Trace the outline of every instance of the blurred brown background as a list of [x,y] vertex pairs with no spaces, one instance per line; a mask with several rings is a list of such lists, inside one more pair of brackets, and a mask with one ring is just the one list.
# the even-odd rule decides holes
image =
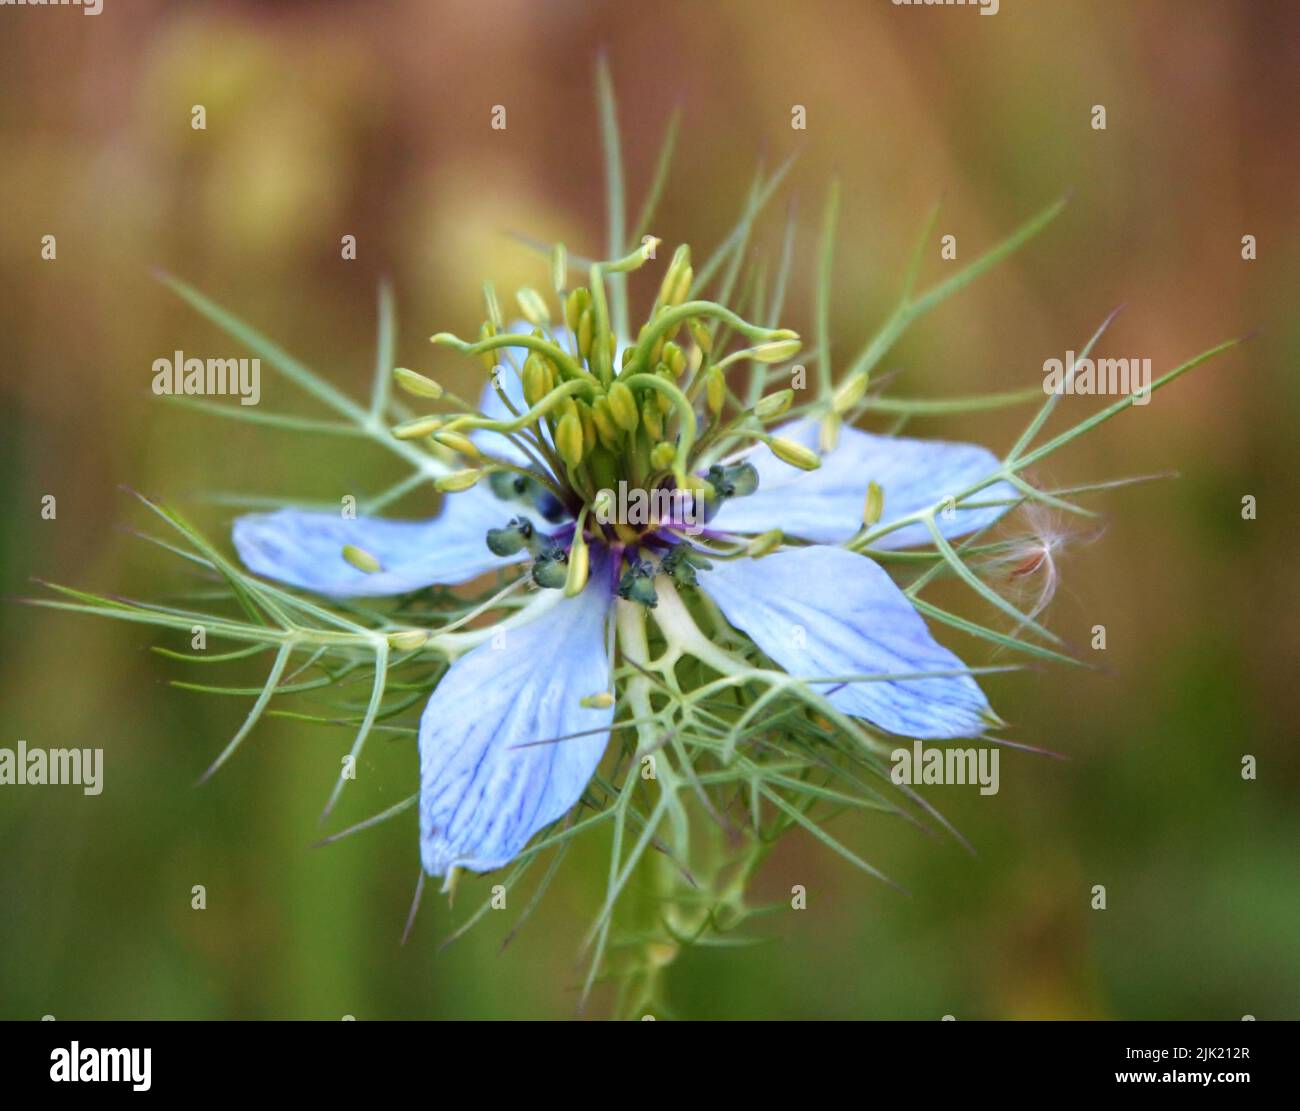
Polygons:
[[[190,281],[357,396],[369,387],[378,281],[391,276],[399,303],[398,361],[471,388],[463,366],[425,342],[434,330],[474,331],[484,276],[502,291],[547,281],[545,265],[506,235],[515,229],[600,254],[604,220],[592,63],[605,47],[617,85],[633,214],[673,105],[685,109],[678,158],[654,233],[707,254],[735,218],[757,160],[801,156],[758,241],[775,253],[787,196],[798,198],[802,238],[785,323],[809,334],[817,217],[832,172],[845,184],[834,306],[835,356],[848,359],[888,312],[928,207],[945,199],[923,283],[944,277],[936,236],[953,233],[966,262],[1059,194],[1074,191],[1067,212],[1028,248],[922,322],[885,360],[903,394],[923,397],[1034,385],[1044,360],[1078,348],[1110,309],[1128,303],[1100,353],[1152,358],[1156,374],[1223,339],[1258,329],[1257,337],[1052,459],[1035,476],[1056,485],[1178,468],[1182,478],[1105,495],[1106,535],[1069,553],[1049,624],[1074,642],[1107,625],[1106,669],[995,677],[987,686],[1016,738],[1067,754],[1068,763],[1006,753],[998,796],[942,786],[929,794],[979,850],[976,857],[882,817],[840,817],[834,832],[912,890],[909,898],[865,880],[808,839],[790,837],[761,877],[766,897],[806,884],[810,909],[770,920],[770,945],[692,955],[673,970],[672,997],[684,1017],[1296,1017],[1300,1012],[1296,482],[1300,7],[1285,2],[1002,0],[1001,12],[846,3],[104,2],[104,11],[0,7],[0,505],[0,591],[28,595],[31,576],[152,598],[186,583],[174,560],[117,527],[145,523],[121,483],[167,498],[222,538],[234,511],[210,494],[334,497],[337,488],[373,490],[398,473],[382,454],[183,413],[148,394],[153,360],[173,353],[240,354],[150,276],[159,267]],[[596,909],[605,849],[598,839],[570,856],[538,915],[502,955],[496,922],[437,955],[454,915],[428,897],[411,945],[397,946],[417,866],[414,814],[326,850],[307,850],[347,736],[268,721],[212,783],[190,786],[242,719],[247,704],[171,690],[183,667],[152,655],[148,630],[9,606],[0,607],[1,745],[103,746],[106,788],[97,799],[68,788],[0,789],[0,1017],[534,1017],[574,1013],[576,937]],[[358,820],[411,792],[415,765],[407,752],[373,743],[339,822]],[[962,436],[1005,450],[1028,411],[915,424],[917,434]],[[262,406],[290,410],[300,399],[264,366]],[[397,510],[427,515],[435,499],[417,493]],[[339,259],[342,235],[358,237],[357,261]],[[207,885],[209,910],[189,909],[195,883]],[[1259,780],[1241,780],[1242,755],[1258,757]],[[1107,885],[1109,909],[1088,908],[1096,883]],[[1242,495],[1258,498],[1258,520],[1241,520]],[[494,104],[507,106],[507,130],[488,127]],[[807,131],[790,129],[793,104],[807,107]],[[44,494],[58,497],[57,520],[40,519]],[[1258,260],[1241,259],[1244,234],[1257,236]],[[207,130],[190,129],[193,104],[207,108]],[[45,234],[57,236],[57,261],[40,259]],[[1107,131],[1089,127],[1095,104],[1107,108]]]

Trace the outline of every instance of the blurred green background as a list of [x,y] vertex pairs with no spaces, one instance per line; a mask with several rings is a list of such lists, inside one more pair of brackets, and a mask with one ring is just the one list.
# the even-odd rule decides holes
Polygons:
[[[677,163],[654,233],[707,254],[734,218],[757,162],[801,151],[787,191],[801,206],[797,273],[784,323],[810,333],[814,240],[826,183],[838,171],[845,193],[833,314],[836,357],[849,358],[887,313],[927,209],[945,198],[923,283],[945,276],[936,236],[952,233],[966,262],[1052,198],[1073,189],[1067,212],[1028,248],[925,320],[885,360],[903,394],[928,396],[1014,388],[1038,382],[1043,360],[1077,348],[1111,308],[1128,303],[1100,353],[1152,358],[1157,374],[1220,340],[1258,329],[1255,339],[1052,459],[1035,477],[1056,485],[1178,468],[1182,478],[1107,494],[1105,535],[1069,550],[1049,624],[1076,644],[1106,624],[1105,668],[995,676],[986,686],[1015,739],[1060,751],[1067,762],[1005,752],[999,795],[938,786],[928,794],[977,848],[976,856],[882,816],[840,816],[833,831],[912,892],[870,882],[800,834],[784,842],[761,875],[760,898],[807,886],[809,909],[767,918],[768,944],[687,955],[672,971],[671,996],[682,1017],[1300,1018],[1300,778],[1295,497],[1300,269],[1296,108],[1300,10],[1286,2],[1003,0],[1000,13],[859,3],[106,2],[99,17],[68,9],[0,9],[0,592],[31,595],[33,577],[156,599],[191,583],[175,560],[124,532],[146,521],[120,483],[164,497],[223,538],[234,510],[207,495],[237,493],[323,498],[376,489],[400,473],[383,454],[192,415],[150,396],[151,362],[162,355],[241,354],[150,277],[157,266],[188,279],[354,394],[369,386],[378,281],[391,276],[399,303],[399,361],[472,389],[465,367],[425,342],[434,330],[474,331],[481,279],[545,286],[546,267],[505,233],[518,229],[598,254],[603,210],[592,79],[595,54],[606,47],[618,90],[634,212],[672,106],[685,109]],[[607,847],[597,837],[570,855],[538,914],[502,953],[505,915],[439,954],[456,915],[429,891],[411,944],[398,944],[418,866],[414,813],[322,851],[308,848],[348,735],[269,720],[203,789],[191,785],[241,721],[247,704],[169,688],[191,672],[150,652],[147,629],[8,605],[0,607],[1,746],[102,746],[106,789],[0,787],[0,1018],[569,1017],[578,995],[577,939],[597,908]],[[334,824],[357,821],[412,792],[416,765],[406,742],[373,742]],[[1004,451],[1029,413],[915,423],[916,434],[962,436]],[[282,411],[299,399],[264,367],[262,406]],[[777,249],[784,197],[758,239]],[[398,510],[428,515],[436,498],[415,493]],[[1108,910],[1089,909],[1092,885],[1107,886]],[[358,259],[340,259],[342,235],[358,236]],[[207,131],[190,129],[191,105],[207,107]],[[208,909],[189,908],[193,884],[207,886]],[[1258,498],[1258,520],[1241,520],[1242,495]],[[1242,235],[1257,236],[1258,260],[1241,259]],[[1258,758],[1258,780],[1242,781],[1242,755]],[[790,129],[793,104],[807,107],[807,131]],[[506,131],[488,127],[495,104],[507,106]],[[40,259],[45,234],[57,236],[57,261]],[[57,520],[40,518],[43,495],[57,496]],[[1095,104],[1107,108],[1107,131],[1089,127]],[[1074,397],[1061,410],[1077,418],[1094,404]]]

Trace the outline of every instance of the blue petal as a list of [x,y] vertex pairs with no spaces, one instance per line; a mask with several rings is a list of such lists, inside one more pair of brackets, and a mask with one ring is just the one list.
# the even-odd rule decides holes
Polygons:
[[483,872],[502,866],[518,854],[536,831],[564,815],[577,801],[598,764],[606,746],[614,709],[584,709],[579,700],[611,688],[604,633],[611,599],[606,577],[593,570],[591,582],[577,599],[560,598],[551,609],[525,625],[506,631],[500,648],[487,641],[457,661],[438,685],[424,712],[419,735],[421,776],[420,819],[422,864],[430,875],[442,875],[455,866]]
[[[752,495],[724,503],[709,525],[723,531],[756,533],[778,528],[788,535],[822,543],[840,543],[852,537],[861,526],[867,484],[874,479],[884,491],[883,525],[957,495],[997,469],[1001,463],[991,452],[977,445],[881,436],[844,426],[835,451],[824,455],[820,469],[806,473],[779,460],[765,445],[746,457],[759,470],[759,489]],[[1003,516],[1010,505],[962,509],[936,515],[942,535],[951,539],[988,526]],[[890,550],[931,544],[932,539],[924,523],[912,523],[880,538],[875,546]],[[792,422],[773,431],[777,435],[817,449],[820,422],[808,419]],[[1016,501],[1020,495],[1002,480],[971,496],[970,502]]]
[[[484,540],[488,529],[503,526],[515,515],[527,515],[523,505],[498,499],[484,483],[469,490],[448,495],[440,517],[424,522],[370,518],[346,519],[335,513],[290,510],[243,516],[234,521],[233,542],[243,562],[255,573],[321,594],[338,597],[395,595],[432,585],[461,583],[489,570],[524,559],[527,553],[504,559],[491,553]],[[370,574],[353,567],[341,556],[343,545],[354,545],[378,559],[382,570]]]
[[[699,582],[730,622],[790,674],[803,678],[965,670],[965,664],[933,639],[921,617],[883,569],[869,559],[840,548],[815,546],[781,551],[758,560],[715,561],[711,569],[699,572]],[[951,738],[977,735],[995,721],[982,692],[970,675],[815,685],[841,711],[867,720],[889,732],[916,738]]]

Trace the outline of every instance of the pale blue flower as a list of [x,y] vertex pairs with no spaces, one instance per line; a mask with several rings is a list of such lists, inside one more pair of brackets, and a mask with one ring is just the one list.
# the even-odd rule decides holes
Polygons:
[[[872,478],[884,488],[887,512],[881,526],[960,492],[997,469],[997,459],[980,447],[877,436],[846,427],[818,470],[806,473],[781,462],[764,446],[750,455],[761,481],[755,494],[725,501],[708,525],[729,534],[756,534],[775,529],[813,544],[785,547],[760,559],[717,560],[696,569],[695,581],[733,626],[787,672],[813,683],[835,708],[889,733],[930,740],[978,735],[996,721],[983,694],[960,660],[933,638],[921,617],[885,571],[870,559],[834,545],[859,530],[865,487]],[[419,727],[421,861],[430,875],[494,869],[515,858],[537,831],[561,817],[580,799],[605,750],[615,710],[591,699],[611,689],[609,624],[622,571],[599,528],[587,533],[592,553],[591,576],[577,598],[548,590],[545,611],[455,660],[426,705]],[[288,510],[239,518],[233,540],[246,565],[263,575],[328,596],[399,594],[435,584],[453,584],[528,558],[528,551],[496,556],[485,546],[486,531],[523,517],[543,536],[567,547],[575,525],[482,484],[448,497],[443,513],[431,522],[400,522]],[[942,533],[951,539],[989,526],[1015,497],[1000,483],[982,497],[995,505],[935,515]],[[479,430],[475,440],[504,459],[527,460],[506,436]],[[646,561],[660,559],[686,540],[663,532],[643,537]],[[881,548],[917,545],[930,539],[921,526],[909,525],[881,537]],[[341,556],[344,544],[363,549],[380,564],[377,573],[362,572]],[[817,425],[801,420],[775,433],[813,447]],[[516,408],[525,407],[517,377],[507,372],[502,383]],[[507,412],[490,388],[480,404],[488,416]],[[871,675],[918,676],[870,682],[852,680]]]

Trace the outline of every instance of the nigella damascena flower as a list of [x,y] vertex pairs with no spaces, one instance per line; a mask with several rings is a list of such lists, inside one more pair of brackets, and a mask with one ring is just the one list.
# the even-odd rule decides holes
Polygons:
[[[617,342],[598,309],[605,295],[578,288],[564,299],[568,327],[552,327],[536,293],[519,298],[536,322],[503,333],[489,320],[475,345],[442,334],[434,340],[482,358],[492,371],[477,408],[407,421],[396,433],[432,436],[469,465],[440,480],[447,504],[433,521],[400,521],[288,510],[239,518],[233,541],[246,566],[258,574],[333,598],[405,594],[428,586],[462,584],[492,569],[518,566],[536,595],[489,638],[459,654],[430,696],[419,726],[421,859],[428,875],[497,869],[517,856],[535,833],[572,810],[601,762],[626,689],[615,676],[647,665],[647,618],[667,651],[691,656],[722,676],[738,671],[740,658],[700,630],[700,615],[715,608],[736,637],[823,696],[831,707],[889,734],[928,739],[971,737],[998,723],[978,685],[955,655],[936,641],[911,602],[877,562],[842,545],[862,535],[870,489],[878,510],[867,514],[879,552],[932,543],[923,515],[998,471],[998,459],[978,446],[870,434],[842,423],[836,403],[808,405],[789,420],[792,391],[775,391],[738,413],[728,410],[724,372],[730,366],[790,360],[800,347],[795,333],[750,325],[716,303],[689,300],[689,253],[682,250],[669,268],[652,313],[636,342]],[[979,500],[932,516],[948,540],[986,529],[1018,498],[1011,486],[998,480]],[[724,358],[712,348],[710,327],[721,321],[752,345]],[[418,396],[446,399],[433,381],[403,370],[397,380]],[[614,512],[614,501],[660,507],[642,515]],[[852,399],[863,391],[850,384],[831,396]]]

